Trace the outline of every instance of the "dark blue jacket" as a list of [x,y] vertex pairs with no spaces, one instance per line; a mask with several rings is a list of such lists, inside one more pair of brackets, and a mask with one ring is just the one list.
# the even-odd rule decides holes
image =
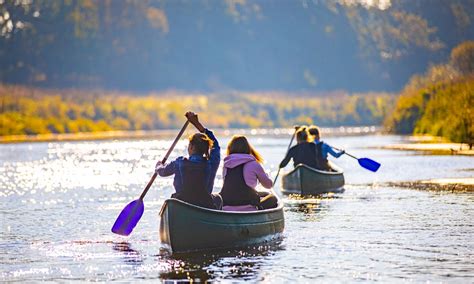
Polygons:
[[[214,180],[219,166],[220,160],[220,147],[218,142],[212,131],[205,129],[205,134],[214,142],[213,147],[210,152],[210,157],[208,161],[203,157],[199,155],[191,155],[188,159],[188,161],[199,163],[205,161],[207,162],[206,173],[207,185],[207,189],[210,194],[213,190]],[[174,174],[174,180],[173,184],[176,192],[180,193],[183,187],[182,173],[183,161],[184,157],[181,156],[176,159],[168,164],[166,164],[157,169],[157,173],[161,176],[170,176]]]

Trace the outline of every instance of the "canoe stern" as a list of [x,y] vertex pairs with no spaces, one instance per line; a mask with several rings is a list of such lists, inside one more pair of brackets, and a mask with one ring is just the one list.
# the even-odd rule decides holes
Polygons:
[[313,194],[313,195],[331,192],[342,192],[345,182],[343,172],[340,168],[334,167],[337,171],[333,172],[327,172],[311,168],[305,165],[300,164],[293,170],[282,177],[282,192],[292,194],[290,193],[301,194]]
[[262,211],[248,212],[228,212],[216,210],[211,210],[192,205],[175,199],[168,199],[162,207],[160,226],[160,236],[162,243],[166,245],[174,253],[194,251],[208,249],[239,247],[269,241],[280,238],[284,228],[284,219],[282,206],[272,209]]

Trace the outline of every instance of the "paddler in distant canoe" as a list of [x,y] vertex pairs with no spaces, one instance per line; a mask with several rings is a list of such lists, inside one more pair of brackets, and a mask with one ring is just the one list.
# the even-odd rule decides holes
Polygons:
[[212,131],[204,127],[200,122],[197,114],[188,111],[185,115],[190,123],[194,125],[199,132],[194,134],[189,137],[188,153],[190,157],[179,157],[168,164],[163,164],[159,161],[156,165],[156,172],[161,176],[170,176],[174,174],[174,180],[173,184],[176,192],[171,196],[173,197],[198,206],[214,209],[222,209],[222,199],[219,194],[212,194],[215,176],[219,166],[220,160],[220,147],[218,142]]
[[316,156],[317,160],[318,168],[319,169],[327,171],[331,171],[332,170],[329,164],[328,159],[328,154],[336,158],[338,158],[344,154],[345,150],[336,151],[329,145],[323,142],[321,139],[320,129],[316,126],[313,125],[308,127],[308,132],[313,140],[313,142],[316,146],[316,150],[317,155]]
[[290,148],[285,157],[280,164],[280,168],[284,168],[288,164],[291,159],[293,159],[293,163],[295,167],[299,164],[303,164],[310,167],[318,169],[316,154],[316,144],[309,141],[309,134],[306,126],[295,126],[296,131],[296,135],[297,145]]

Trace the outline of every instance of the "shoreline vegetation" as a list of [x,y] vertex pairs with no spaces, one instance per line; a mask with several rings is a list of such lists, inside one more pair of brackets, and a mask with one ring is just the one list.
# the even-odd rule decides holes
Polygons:
[[291,127],[296,124],[302,125],[316,123],[322,127],[381,125],[387,113],[393,106],[397,97],[393,94],[381,93],[350,94],[342,91],[322,93],[248,92],[194,93],[172,90],[141,95],[108,91],[94,91],[67,89],[63,90],[53,90],[11,85],[0,85],[0,136],[51,134],[66,134],[86,132],[127,131],[143,131],[180,128],[183,121],[183,114],[191,108],[212,128],[270,128]]
[[[176,129],[163,129],[161,130],[156,130],[120,131],[86,132],[56,134],[52,133],[31,135],[16,135],[0,136],[0,144],[31,142],[47,142],[70,141],[83,141],[106,140],[146,139],[151,139],[165,137],[170,137],[176,134]],[[287,136],[292,135],[294,128],[278,128],[268,129],[264,128],[256,129],[237,128],[231,129],[218,129],[213,129],[218,136],[230,136],[235,134],[256,136],[261,135],[266,135]],[[321,128],[321,132],[326,136],[333,136],[335,135],[342,136],[363,135],[379,133],[383,130],[379,127],[373,126],[368,126],[346,127],[343,126],[335,128]]]
[[[430,66],[424,75],[414,75],[402,91],[392,112],[386,117],[384,125],[389,131],[399,134],[429,135],[445,137],[451,142],[468,144],[471,151],[474,143],[474,41],[467,41],[452,49],[448,63]],[[400,145],[394,148],[410,149],[431,150],[450,151],[464,151],[457,145],[439,145],[436,150],[433,145],[420,147],[411,145]]]
[[180,127],[182,114],[189,109],[196,110],[211,128],[229,129],[242,128],[256,129],[267,128],[290,128],[294,125],[315,124],[326,127],[372,125],[382,125],[390,132],[407,135],[428,135],[444,137],[447,141],[422,141],[384,146],[385,149],[424,151],[439,154],[473,155],[474,131],[474,41],[467,41],[453,48],[447,63],[430,66],[425,74],[413,76],[398,96],[387,93],[350,94],[343,91],[321,93],[295,92],[249,92],[227,91],[219,93],[193,93],[171,90],[143,95],[107,91],[67,90],[54,90],[12,85],[0,85],[0,144],[25,141],[63,141],[140,138],[149,138],[157,135],[154,131]]

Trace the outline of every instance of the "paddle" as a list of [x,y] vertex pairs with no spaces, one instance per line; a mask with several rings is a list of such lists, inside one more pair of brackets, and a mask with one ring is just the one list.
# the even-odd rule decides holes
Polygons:
[[[144,210],[144,205],[143,200],[149,189],[157,176],[156,171],[139,198],[131,202],[123,209],[118,217],[115,222],[112,228],[112,232],[120,235],[127,236],[131,233],[143,214]],[[170,148],[163,159],[161,164],[164,164],[168,158],[177,143],[184,132],[190,121],[186,121]]]
[[[295,131],[294,131],[289,144],[285,155],[285,158],[288,153],[289,149],[290,149],[295,136],[296,132],[299,127],[295,126]],[[279,166],[277,173],[277,174],[273,182],[273,186],[275,186],[275,184],[279,175],[281,169]]]
[[[376,172],[379,168],[381,165],[381,164],[371,159],[367,158],[358,158],[346,152],[343,153],[357,160],[361,167],[362,166],[364,168],[373,172]],[[343,150],[330,146],[334,149],[339,150],[337,151],[341,151]]]

